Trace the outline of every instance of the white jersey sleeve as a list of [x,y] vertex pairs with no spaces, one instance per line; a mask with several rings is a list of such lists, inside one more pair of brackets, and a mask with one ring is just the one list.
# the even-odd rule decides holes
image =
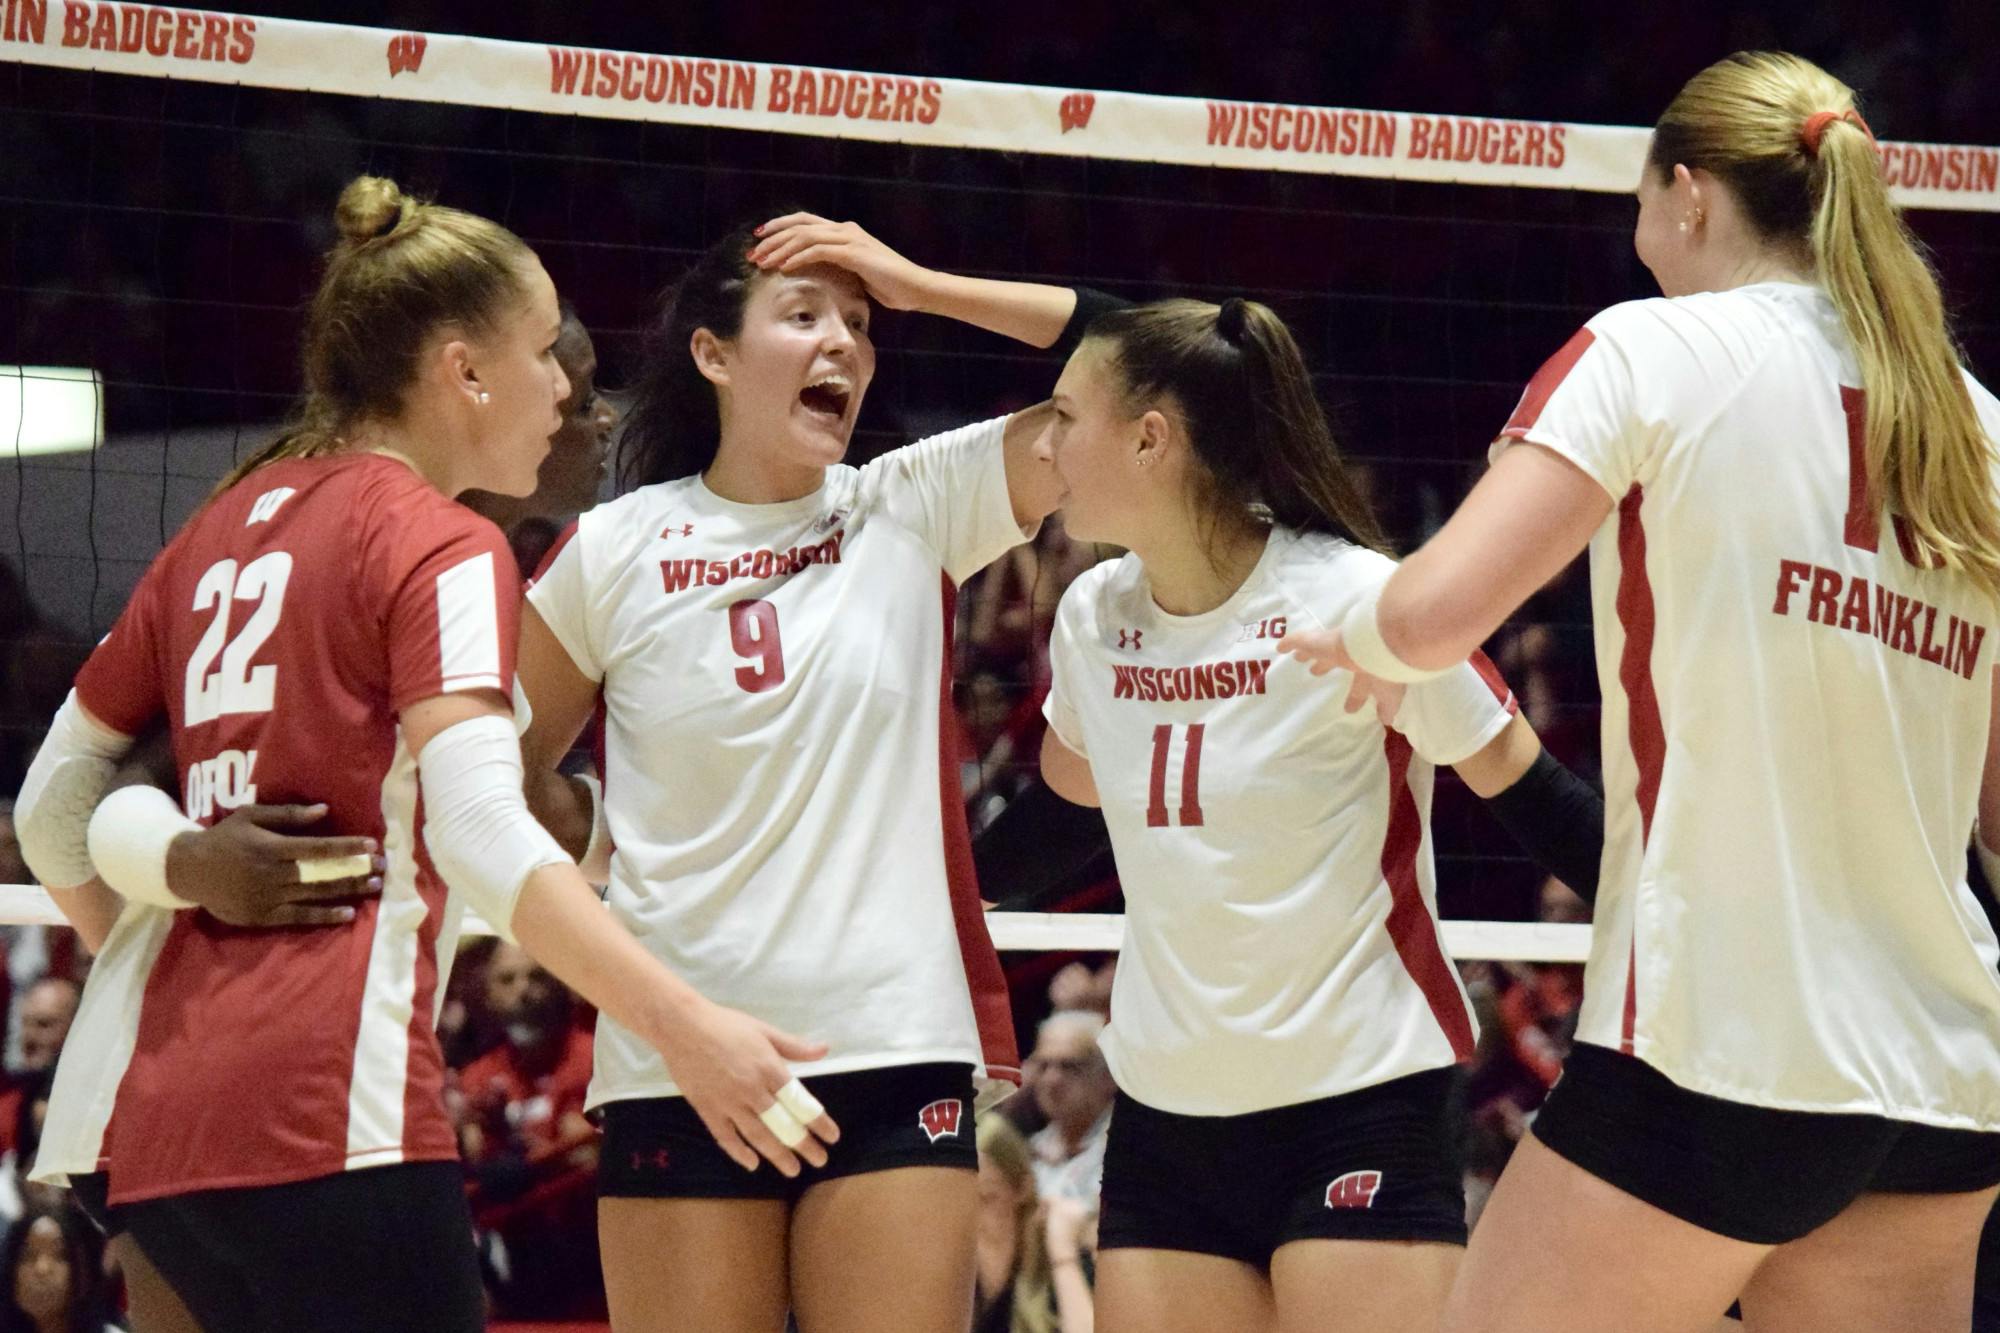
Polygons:
[[1071,693],[1084,677],[1087,668],[1080,655],[1077,630],[1069,624],[1073,618],[1087,614],[1094,594],[1086,585],[1101,581],[1092,577],[1095,571],[1087,571],[1073,582],[1060,601],[1051,631],[1050,646],[1051,681],[1043,706],[1043,714],[1058,739],[1075,754],[1088,758],[1082,721]]
[[1691,407],[1706,403],[1719,408],[1742,382],[1755,354],[1750,347],[1733,347],[1706,328],[1676,317],[1670,302],[1655,299],[1613,306],[1594,317],[1537,371],[1490,452],[1495,459],[1510,443],[1521,441],[1546,447],[1587,473],[1616,501],[1636,485],[1648,485],[1657,473],[1662,451],[1685,427]]
[[1439,676],[1410,686],[1391,726],[1405,737],[1419,756],[1434,765],[1451,766],[1471,757],[1499,735],[1518,711],[1518,704],[1504,681],[1483,654]]
[[961,583],[1003,553],[1032,535],[1015,520],[1006,477],[1004,439],[1007,418],[999,418],[932,436],[881,456],[861,469],[863,490],[874,490],[890,519],[922,540],[954,583]]
[[563,532],[528,588],[527,600],[585,677],[595,682],[603,680],[602,632],[594,603],[596,598],[586,567],[586,542],[582,536],[582,518]]

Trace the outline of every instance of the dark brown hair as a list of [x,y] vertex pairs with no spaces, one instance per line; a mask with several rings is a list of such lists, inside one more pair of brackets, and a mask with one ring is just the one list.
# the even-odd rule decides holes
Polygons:
[[1389,544],[1338,448],[1296,343],[1280,317],[1262,303],[1232,298],[1220,306],[1181,298],[1111,311],[1093,321],[1084,341],[1106,343],[1128,409],[1136,415],[1163,398],[1171,400],[1200,463],[1197,504],[1214,523],[1274,521],[1295,530],[1325,533],[1386,554]]
[[641,368],[621,437],[618,474],[620,491],[699,474],[711,464],[720,442],[721,425],[716,387],[699,372],[689,348],[695,331],[705,328],[724,341],[741,333],[744,311],[759,270],[746,257],[758,239],[748,223],[735,228],[704,252],[662,298],[660,311],[647,333]]
[[473,335],[489,330],[508,302],[522,298],[521,267],[533,253],[513,232],[485,218],[412,198],[387,179],[362,175],[343,189],[334,214],[342,238],[326,258],[320,283],[308,309],[303,344],[306,398],[295,420],[277,440],[233,469],[217,489],[226,489],[256,468],[280,459],[321,455],[341,448],[340,435],[362,420],[394,418],[418,372],[423,347],[441,329],[455,326]]

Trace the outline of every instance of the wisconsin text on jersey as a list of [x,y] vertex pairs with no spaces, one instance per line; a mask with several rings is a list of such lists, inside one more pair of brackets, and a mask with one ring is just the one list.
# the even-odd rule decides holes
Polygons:
[[1187,701],[1231,698],[1240,695],[1265,695],[1271,659],[1244,659],[1177,667],[1114,665],[1113,698],[1152,701]]
[[[665,591],[671,594],[695,586],[719,586],[737,578],[764,579],[795,574],[812,564],[840,564],[842,542],[845,534],[844,530],[835,532],[824,541],[801,547],[793,547],[781,552],[766,548],[743,552],[727,560],[689,559],[668,559],[661,562]],[[678,532],[679,528],[668,528],[667,534]]]
[[1942,638],[1938,637],[1940,613],[1937,607],[1875,585],[1872,590],[1868,580],[1808,563],[1786,559],[1780,561],[1773,613],[1781,616],[1794,614],[1793,595],[1810,586],[1805,615],[1809,621],[1875,637],[1888,647],[1942,667],[1970,681],[1973,677],[1987,629],[1947,614]]

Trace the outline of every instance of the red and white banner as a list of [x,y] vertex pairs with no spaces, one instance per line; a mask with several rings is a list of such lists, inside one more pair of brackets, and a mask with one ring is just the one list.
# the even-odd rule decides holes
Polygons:
[[[963,148],[1429,181],[1625,192],[1638,180],[1649,131],[1642,128],[1266,104],[901,76],[553,46],[263,18],[100,0],[0,0],[0,60],[125,74],[578,115]],[[2000,211],[2000,147],[1884,142],[1882,159],[1898,200],[1907,207]]]

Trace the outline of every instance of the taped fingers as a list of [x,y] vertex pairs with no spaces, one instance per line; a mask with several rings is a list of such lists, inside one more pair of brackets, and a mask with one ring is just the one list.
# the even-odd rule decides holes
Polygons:
[[782,1101],[776,1101],[760,1113],[758,1118],[779,1142],[789,1149],[797,1148],[808,1136],[804,1124],[788,1110]]

